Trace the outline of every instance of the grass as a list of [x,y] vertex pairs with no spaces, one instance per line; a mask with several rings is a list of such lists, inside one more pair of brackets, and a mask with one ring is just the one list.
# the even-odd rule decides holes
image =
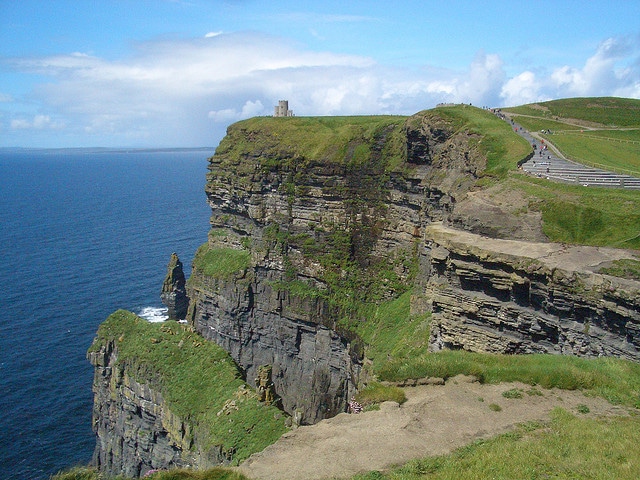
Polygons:
[[515,388],[511,389],[503,392],[502,395],[504,398],[511,399],[516,399],[523,398],[523,394],[522,390]]
[[[284,419],[280,411],[274,407],[267,407],[259,403],[255,394],[241,379],[240,371],[226,351],[176,322],[152,324],[127,311],[119,310],[110,316],[99,328],[97,336],[89,351],[97,351],[108,342],[115,342],[118,350],[118,364],[127,365],[127,371],[140,383],[146,383],[160,391],[173,414],[187,420],[199,432],[198,438],[203,440],[200,448],[207,449],[220,445],[225,452],[235,452],[233,461],[237,462],[273,443],[285,430]],[[228,401],[235,401],[237,408],[226,415],[217,415]]]
[[561,150],[566,157],[608,170],[622,171],[631,175],[640,176],[640,129],[624,132],[627,136],[635,132],[634,141],[623,141],[616,138],[612,135],[604,135],[605,132],[600,132],[600,135],[594,135],[590,132],[563,132],[555,133],[548,139]]
[[500,479],[606,479],[631,480],[640,478],[640,457],[636,446],[640,440],[640,416],[593,419],[574,416],[561,409],[556,409],[552,414],[552,420],[548,425],[533,423],[523,425],[515,431],[489,440],[483,440],[457,450],[452,454],[415,460],[404,466],[392,469],[389,473],[373,472],[356,476],[352,480],[417,480]]
[[250,266],[250,255],[249,251],[230,248],[211,248],[208,244],[204,244],[196,252],[193,262],[193,266],[204,275],[220,279],[231,279],[237,274],[241,273]]
[[355,324],[355,331],[362,339],[366,345],[366,356],[374,362],[374,367],[384,364],[389,358],[398,360],[415,358],[427,354],[428,350],[430,315],[410,316],[411,291],[407,291],[395,299],[376,305],[369,305],[364,316],[366,320]]
[[600,273],[604,273],[610,275],[633,280],[640,280],[640,261],[628,259],[624,259],[620,260],[614,260],[611,266],[602,268],[600,269]]
[[636,176],[640,176],[640,100],[612,98],[594,98],[590,99],[571,99],[554,101],[506,109],[505,111],[517,114],[514,119],[529,131],[551,130],[553,135],[541,135],[555,145],[566,157],[575,161],[600,168]]
[[610,97],[594,97],[590,98],[571,98],[538,103],[503,109],[504,111],[550,119],[558,117],[566,119],[577,119],[605,126],[616,127],[629,127],[640,126],[640,100],[634,99]]
[[518,381],[543,388],[557,388],[571,390],[580,389],[588,394],[600,396],[615,404],[620,404],[640,408],[640,364],[614,358],[603,358],[593,359],[547,354],[525,355],[498,355],[475,353],[459,350],[431,353],[413,358],[393,358],[375,367],[381,380],[396,381],[412,378],[437,377],[446,379],[461,374],[474,375],[483,383],[496,383]]
[[355,399],[365,408],[369,406],[387,401],[393,401],[399,404],[404,403],[407,399],[405,393],[401,388],[382,384],[378,382],[372,382],[358,392]]
[[375,139],[384,136],[390,138],[385,144],[384,156],[397,166],[402,160],[404,145],[400,140],[400,128],[406,117],[396,116],[342,116],[340,117],[293,117],[285,118],[255,117],[231,125],[216,151],[218,162],[236,164],[242,174],[253,171],[254,166],[250,164],[242,166],[237,164],[238,159],[250,158],[259,159],[259,168],[269,170],[275,167],[287,170],[293,170],[306,167],[310,164],[357,164],[366,162],[371,155],[371,148],[375,143]]
[[529,198],[529,209],[542,212],[543,231],[551,241],[563,243],[623,248],[640,249],[640,192],[632,190],[595,188],[589,188],[556,183],[524,175],[512,175],[503,181],[504,190],[520,191]]

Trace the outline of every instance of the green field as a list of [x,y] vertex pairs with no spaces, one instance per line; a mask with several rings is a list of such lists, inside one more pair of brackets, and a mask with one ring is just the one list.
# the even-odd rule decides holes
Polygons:
[[[613,98],[591,98],[589,99],[573,99],[552,101],[506,109],[502,110],[511,114],[513,119],[531,132],[536,132],[542,138],[551,143],[567,158],[577,162],[603,169],[640,177],[640,100]],[[542,130],[552,132],[542,134]]]

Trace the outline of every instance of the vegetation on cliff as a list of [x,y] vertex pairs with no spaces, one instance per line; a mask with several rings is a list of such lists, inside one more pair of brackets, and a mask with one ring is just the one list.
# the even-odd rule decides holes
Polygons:
[[130,312],[119,310],[110,316],[99,328],[96,339],[88,351],[97,352],[111,342],[117,347],[117,363],[126,367],[127,373],[138,381],[160,391],[172,413],[190,424],[205,449],[219,446],[237,462],[244,460],[252,453],[259,451],[274,441],[286,431],[283,414],[276,407],[261,405],[252,389],[246,386],[237,367],[226,351],[177,322],[150,323]]
[[256,117],[233,124],[228,128],[227,133],[216,150],[216,159],[234,166],[235,173],[251,173],[257,164],[262,171],[274,168],[290,171],[304,169],[312,164],[328,166],[333,165],[356,165],[368,162],[377,139],[384,132],[391,136],[384,146],[384,156],[390,165],[398,165],[403,161],[405,145],[402,140],[401,127],[406,117],[394,116],[343,116],[339,117],[294,117],[282,118]]

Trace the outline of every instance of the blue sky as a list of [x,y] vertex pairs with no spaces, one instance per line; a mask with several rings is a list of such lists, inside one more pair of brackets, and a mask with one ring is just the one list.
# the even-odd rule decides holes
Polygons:
[[443,102],[463,102],[481,106],[509,106],[559,98],[585,96],[615,96],[640,98],[640,0],[546,1],[440,1],[416,0],[389,2],[370,1],[154,0],[0,0],[0,146],[43,147],[179,147],[216,146],[230,123],[255,115],[270,115],[278,99],[288,99],[295,115],[411,114]]

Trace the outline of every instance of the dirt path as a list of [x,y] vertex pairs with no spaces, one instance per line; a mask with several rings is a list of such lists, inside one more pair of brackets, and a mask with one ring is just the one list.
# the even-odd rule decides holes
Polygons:
[[[479,439],[491,437],[509,430],[519,423],[536,420],[545,422],[553,408],[560,407],[577,414],[577,405],[587,405],[591,415],[626,414],[626,409],[613,406],[602,399],[585,397],[581,392],[537,389],[542,395],[531,395],[532,387],[520,384],[481,385],[464,377],[455,377],[442,386],[423,386],[406,388],[407,402],[400,406],[393,402],[383,403],[379,411],[371,411],[356,415],[342,414],[314,425],[302,427],[285,434],[280,440],[263,451],[254,455],[239,467],[240,471],[253,480],[301,480],[347,478],[361,472],[387,469],[393,465],[405,463],[414,458],[444,454]],[[501,393],[514,388],[522,389],[522,398],[506,399]],[[489,407],[494,403],[502,409],[496,412]]]

